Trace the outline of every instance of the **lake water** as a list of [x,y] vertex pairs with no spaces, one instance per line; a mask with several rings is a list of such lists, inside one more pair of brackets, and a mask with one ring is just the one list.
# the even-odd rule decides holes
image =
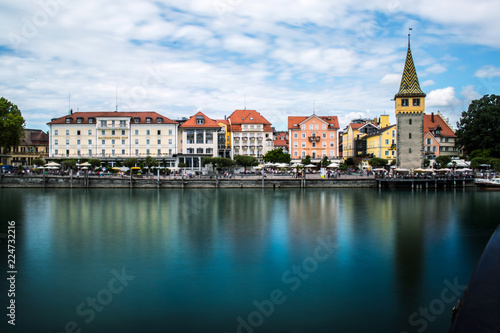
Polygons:
[[[318,332],[447,332],[451,310],[462,293],[489,238],[498,224],[500,213],[500,192],[458,191],[380,191],[373,189],[202,190],[110,189],[73,190],[69,189],[0,189],[1,233],[7,233],[7,221],[16,220],[16,327],[7,325],[7,282],[2,278],[2,332],[268,332],[273,333]],[[3,237],[1,268],[4,277],[7,270],[7,248]]]

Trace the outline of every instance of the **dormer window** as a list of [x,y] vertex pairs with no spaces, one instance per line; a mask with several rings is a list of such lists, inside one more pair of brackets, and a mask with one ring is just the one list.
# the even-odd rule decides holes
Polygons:
[[88,121],[91,125],[94,121],[94,118],[90,117],[89,116]]
[[204,117],[200,115],[196,116],[196,124],[199,125],[203,125],[204,123]]
[[77,123],[82,123],[83,122],[83,118],[81,117],[77,117]]
[[149,117],[147,117],[146,120],[147,123],[151,123],[151,120],[153,120]]
[[137,123],[135,124],[139,123],[140,118],[138,117],[134,117],[134,123]]
[[157,117],[157,123],[162,123],[162,118],[161,117]]
[[72,119],[71,117],[67,117],[65,120],[66,123],[71,123]]

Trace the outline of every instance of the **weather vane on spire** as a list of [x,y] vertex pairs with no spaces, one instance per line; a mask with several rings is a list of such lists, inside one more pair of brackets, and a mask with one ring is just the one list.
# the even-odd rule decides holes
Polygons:
[[408,36],[408,45],[410,45],[410,31],[412,31],[412,29],[410,26],[409,28],[408,31],[409,29]]

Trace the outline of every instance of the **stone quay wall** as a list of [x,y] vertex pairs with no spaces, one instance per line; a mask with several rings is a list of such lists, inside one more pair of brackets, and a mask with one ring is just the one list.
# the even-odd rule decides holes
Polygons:
[[132,180],[128,177],[81,177],[59,176],[18,176],[2,175],[0,179],[0,188],[377,188],[377,180],[369,178],[349,179],[335,178],[337,179],[319,179],[273,178],[264,180],[256,178],[246,179],[217,179],[213,178],[197,179],[179,179],[160,178],[160,181],[156,178],[133,178]]

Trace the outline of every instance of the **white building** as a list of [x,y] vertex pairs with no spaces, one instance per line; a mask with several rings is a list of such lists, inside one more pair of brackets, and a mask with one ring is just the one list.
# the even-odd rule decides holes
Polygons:
[[77,112],[61,117],[52,119],[48,124],[50,141],[49,146],[49,158],[70,158],[74,159],[89,158],[97,158],[111,163],[133,157],[138,158],[153,157],[163,162],[166,167],[176,167],[174,155],[178,153],[178,123],[155,112],[117,112]]

